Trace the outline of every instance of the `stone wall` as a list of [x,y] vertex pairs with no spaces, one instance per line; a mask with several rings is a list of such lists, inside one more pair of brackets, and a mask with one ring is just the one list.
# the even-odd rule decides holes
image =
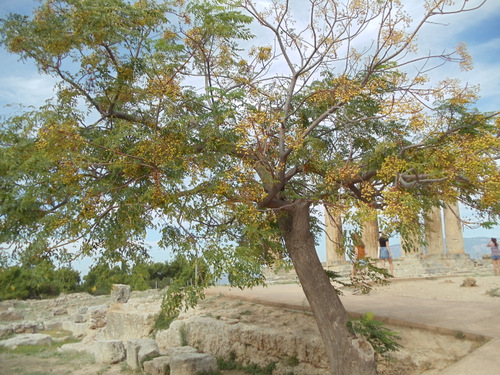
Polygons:
[[[211,317],[194,316],[182,315],[180,319],[173,322],[168,330],[159,332],[155,337],[161,352],[181,345],[181,335],[179,331],[183,330],[187,344],[198,348],[201,352],[208,353],[216,357],[228,358],[231,352],[236,357],[236,361],[245,364],[253,363],[263,367],[272,362],[282,365],[289,358],[296,358],[300,364],[292,369],[295,375],[329,375],[327,357],[321,338],[317,332],[312,332],[308,335],[303,334],[299,336],[292,330],[285,330],[281,328],[272,329],[235,321],[221,320]],[[291,369],[279,368],[272,374],[286,374]]]

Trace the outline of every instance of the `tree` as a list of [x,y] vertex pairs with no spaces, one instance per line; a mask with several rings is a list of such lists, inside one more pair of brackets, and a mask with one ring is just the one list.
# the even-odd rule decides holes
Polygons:
[[79,290],[80,277],[78,272],[68,267],[61,267],[57,269],[51,262],[44,260],[30,266],[25,264],[6,267],[0,267],[0,301],[10,299],[46,298],[52,296],[56,296],[62,293],[73,293]]
[[127,284],[131,286],[132,290],[145,290],[151,288],[164,288],[175,281],[177,284],[186,285],[193,282],[194,278],[194,267],[190,267],[186,259],[178,255],[172,262],[156,263],[146,262],[129,265],[122,261],[122,266],[106,264],[104,261],[99,262],[91,267],[88,273],[84,278],[84,283],[81,287],[86,291],[95,294],[109,294],[113,284]]
[[[43,3],[31,19],[12,15],[1,23],[0,35],[7,49],[37,63],[41,72],[59,78],[57,97],[38,110],[5,120],[0,137],[1,152],[0,241],[17,244],[16,252],[63,248],[67,242],[81,241],[81,254],[95,254],[114,260],[145,255],[144,238],[147,227],[163,231],[162,247],[171,247],[195,261],[202,258],[212,276],[207,273],[203,285],[208,285],[225,271],[234,285],[249,286],[263,283],[262,266],[291,259],[319,327],[329,358],[333,374],[375,374],[374,354],[364,340],[354,336],[347,328],[347,315],[315,252],[315,238],[322,231],[313,211],[322,204],[333,212],[339,210],[358,223],[377,212],[390,228],[398,228],[403,235],[418,229],[419,216],[431,207],[458,199],[483,211],[486,219],[495,221],[499,214],[500,174],[496,161],[499,147],[497,114],[482,114],[472,108],[476,93],[455,81],[429,82],[425,73],[445,62],[458,62],[466,69],[470,61],[463,45],[444,55],[419,55],[414,39],[425,23],[442,15],[469,11],[480,6],[464,0],[455,6],[446,0],[427,1],[420,21],[413,23],[398,0],[360,1],[309,0],[307,7],[284,0],[269,2],[266,10],[253,1],[193,1],[184,6],[181,1],[53,0]],[[252,31],[268,40],[270,44],[251,46]]]

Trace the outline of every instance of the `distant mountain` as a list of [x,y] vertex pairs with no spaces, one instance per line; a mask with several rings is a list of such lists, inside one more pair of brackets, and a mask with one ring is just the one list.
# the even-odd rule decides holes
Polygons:
[[482,258],[482,255],[487,254],[491,254],[490,248],[486,246],[489,242],[491,238],[487,237],[476,237],[472,238],[464,238],[464,246],[468,254],[470,254],[471,258],[478,259]]
[[[471,258],[476,259],[481,259],[484,254],[490,254],[491,250],[486,246],[491,239],[488,237],[476,237],[472,238],[464,238],[464,245],[466,253],[470,255]],[[397,258],[401,256],[401,248],[400,244],[391,244],[390,246],[393,257]]]

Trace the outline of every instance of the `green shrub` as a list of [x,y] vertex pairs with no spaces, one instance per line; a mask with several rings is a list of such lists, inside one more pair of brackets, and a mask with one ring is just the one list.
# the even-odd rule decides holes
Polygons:
[[55,267],[49,260],[44,260],[36,264],[26,266],[22,265],[0,268],[0,300],[15,299],[36,299],[56,296],[62,293],[68,293],[75,292],[80,290],[80,277],[78,272],[66,267],[55,269]]
[[94,295],[100,295],[109,294],[113,284],[129,284],[132,290],[143,290],[155,288],[162,289],[171,284],[171,280],[186,285],[190,280],[194,280],[194,266],[184,258],[179,256],[171,262],[157,263],[138,262],[132,266],[128,265],[126,262],[122,262],[120,266],[109,264],[102,262],[93,266],[84,278],[83,289],[88,292]]
[[178,314],[170,315],[165,311],[162,310],[158,316],[155,322],[154,327],[154,332],[155,332],[168,329],[170,325],[178,316]]
[[350,331],[354,333],[359,334],[365,338],[372,346],[375,352],[385,357],[390,357],[389,353],[398,350],[402,347],[398,342],[401,338],[397,334],[397,333],[386,328],[383,323],[374,319],[374,314],[371,312],[367,312],[359,319],[352,319],[348,321],[347,325]]

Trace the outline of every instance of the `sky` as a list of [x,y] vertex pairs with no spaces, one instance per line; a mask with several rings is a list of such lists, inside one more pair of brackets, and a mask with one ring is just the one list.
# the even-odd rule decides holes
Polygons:
[[[500,0],[487,0],[480,10],[438,19],[436,23],[426,24],[418,37],[419,51],[426,52],[439,53],[443,51],[449,51],[460,42],[465,42],[473,59],[474,67],[473,71],[463,72],[449,63],[445,68],[431,72],[434,79],[442,79],[446,77],[457,77],[471,85],[479,85],[481,98],[478,102],[478,108],[482,111],[495,111],[500,110]],[[13,109],[5,106],[9,104],[21,103],[25,106],[39,106],[47,99],[53,96],[53,86],[55,82],[51,77],[39,75],[35,66],[29,62],[19,62],[17,56],[8,54],[0,45],[0,117],[12,113]],[[0,19],[11,13],[30,14],[33,7],[39,5],[37,0],[0,0]],[[500,237],[500,225],[492,230],[464,228],[464,237]],[[161,261],[168,259],[168,255],[163,251],[156,250],[154,245],[159,236],[152,232],[147,238],[153,246],[153,257]],[[422,9],[423,0],[404,0],[403,2],[412,14]],[[325,259],[324,240],[321,240],[318,250],[321,259]],[[462,208],[461,214],[464,219],[472,218],[472,213]],[[468,4],[477,4],[482,0],[470,0]]]

